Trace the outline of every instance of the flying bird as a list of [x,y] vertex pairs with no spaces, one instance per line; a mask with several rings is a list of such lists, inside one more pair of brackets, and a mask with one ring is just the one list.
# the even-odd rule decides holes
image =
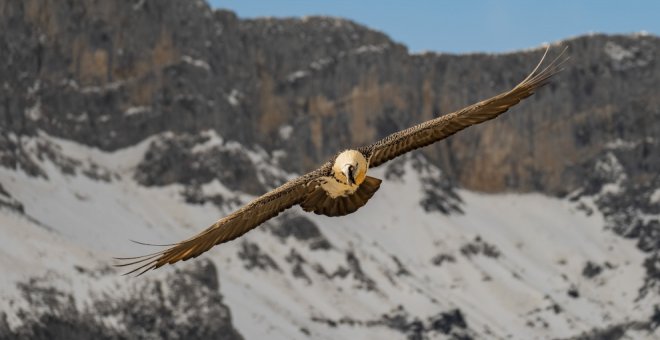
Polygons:
[[468,127],[497,117],[547,83],[551,77],[561,71],[561,67],[567,58],[560,59],[566,48],[548,66],[541,68],[549,49],[547,48],[539,63],[526,78],[510,90],[452,113],[433,119],[392,134],[370,145],[340,152],[319,168],[288,182],[256,199],[229,215],[218,220],[205,230],[188,239],[169,245],[162,251],[138,257],[115,258],[122,261],[118,266],[137,266],[126,274],[137,273],[139,275],[156,268],[197,257],[214,246],[237,238],[289,208],[299,204],[304,211],[329,216],[343,216],[354,212],[366,204],[379,188],[382,180],[367,175],[368,169],[378,166],[396,157],[446,138]]

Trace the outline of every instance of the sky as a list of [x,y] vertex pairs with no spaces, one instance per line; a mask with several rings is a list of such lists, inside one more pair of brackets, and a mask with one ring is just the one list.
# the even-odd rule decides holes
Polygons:
[[309,15],[326,15],[347,18],[388,34],[393,40],[405,44],[411,52],[431,51],[456,53],[479,52],[505,52],[538,46],[542,44],[589,33],[634,33],[643,31],[660,36],[660,0],[631,0],[627,1],[601,0],[547,1],[525,0],[462,0],[458,1],[426,0],[413,1],[357,0],[208,0],[212,7],[233,10],[240,18],[271,17],[299,17]]

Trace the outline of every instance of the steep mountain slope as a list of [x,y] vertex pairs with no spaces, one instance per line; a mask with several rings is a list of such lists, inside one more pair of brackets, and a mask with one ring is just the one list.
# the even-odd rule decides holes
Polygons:
[[[148,325],[162,322],[166,337],[204,336],[199,330],[180,331],[179,327],[202,323],[211,333],[221,299],[231,312],[233,324],[245,338],[322,338],[416,336],[467,338],[474,337],[568,337],[596,328],[633,322],[649,337],[656,298],[638,299],[638,289],[644,284],[643,253],[631,242],[603,229],[604,220],[600,212],[586,213],[579,204],[535,194],[484,195],[442,186],[442,172],[419,156],[408,157],[374,173],[387,180],[377,197],[355,215],[333,218],[304,214],[298,208],[243,237],[207,254],[195,262],[180,264],[136,279],[117,276],[119,272],[109,266],[111,256],[139,254],[149,249],[125,241],[129,238],[167,243],[186,237],[251,197],[213,180],[192,191],[179,183],[150,188],[139,185],[132,175],[152,146],[185,141],[189,136],[157,135],[133,147],[108,153],[42,134],[23,142],[30,155],[45,147],[55,152],[35,161],[48,179],[31,177],[22,171],[1,170],[4,188],[23,209],[2,209],[3,241],[3,308],[8,318],[7,328],[17,332],[43,328],[54,333],[52,324],[65,323],[73,309],[78,325],[97,325],[96,336],[125,335],[138,329],[146,335],[156,330]],[[207,131],[204,139],[187,146],[199,159],[228,150],[246,154],[258,178],[284,179],[275,162],[262,149],[251,150]],[[85,173],[86,167],[108,175],[105,180]],[[63,172],[62,164],[77,164]]]
[[[296,209],[195,262],[165,269],[136,280],[119,277],[109,258],[152,250],[125,240],[169,243],[189,236],[253,197],[316,165],[342,147],[365,144],[398,129],[495,94],[519,82],[540,58],[540,49],[497,55],[410,54],[383,34],[342,19],[326,18],[238,20],[233,13],[212,10],[202,1],[0,1],[0,245],[1,290],[0,337],[67,338],[167,337],[292,338],[401,337],[508,338],[616,337],[652,338],[660,321],[659,293],[660,205],[660,101],[659,37],[642,35],[620,36],[593,35],[567,40],[572,62],[557,80],[501,118],[476,127],[375,171],[386,182],[375,198],[355,215],[339,218],[309,216]],[[80,333],[69,334],[72,323]]]

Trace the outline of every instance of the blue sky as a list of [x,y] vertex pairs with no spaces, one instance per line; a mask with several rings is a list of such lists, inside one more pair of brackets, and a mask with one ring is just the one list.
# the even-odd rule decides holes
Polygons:
[[541,44],[591,32],[626,33],[645,31],[656,35],[660,35],[660,0],[598,0],[552,1],[518,0],[501,1],[491,0],[459,0],[455,1],[427,0],[413,1],[357,0],[208,0],[212,7],[230,9],[243,18],[266,16],[284,17],[314,15],[328,15],[348,18],[367,26],[384,32],[396,41],[407,45],[413,53],[425,50],[456,53],[481,51],[492,52],[508,51],[537,46]]

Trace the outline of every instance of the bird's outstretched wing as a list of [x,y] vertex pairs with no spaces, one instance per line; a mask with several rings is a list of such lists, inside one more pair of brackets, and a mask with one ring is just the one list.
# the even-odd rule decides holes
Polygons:
[[326,163],[325,165],[314,171],[290,181],[254,200],[240,209],[219,220],[205,230],[191,238],[177,243],[162,251],[140,257],[115,258],[121,262],[116,266],[137,266],[125,274],[137,273],[140,275],[149,270],[158,268],[164,265],[196,257],[218,244],[232,240],[244,234],[285,210],[303,201],[308,193],[315,186],[315,182],[319,177],[329,174],[331,163]]
[[495,118],[506,111],[511,107],[533,94],[535,90],[546,84],[551,77],[562,70],[562,65],[569,58],[563,57],[566,48],[547,66],[541,69],[549,48],[545,52],[541,60],[533,71],[520,83],[512,89],[506,92],[464,108],[460,110],[425,122],[412,127],[392,134],[379,141],[364,148],[370,152],[369,167],[375,167],[405,153],[428,145],[450,136],[470,126]]

